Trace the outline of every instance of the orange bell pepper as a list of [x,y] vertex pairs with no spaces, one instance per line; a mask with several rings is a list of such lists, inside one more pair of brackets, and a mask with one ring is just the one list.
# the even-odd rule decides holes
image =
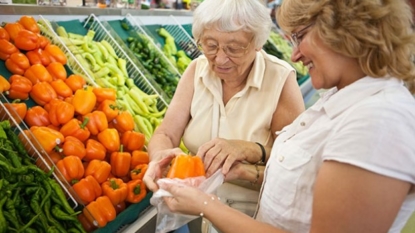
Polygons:
[[101,184],[103,195],[108,196],[111,202],[114,206],[121,202],[126,200],[127,194],[127,185],[122,179],[116,178],[111,178]]
[[127,151],[142,150],[144,146],[145,142],[145,135],[139,132],[133,131],[124,131],[126,132],[122,133],[121,139],[121,143]]
[[85,161],[91,161],[95,159],[100,160],[104,160],[106,156],[106,149],[99,141],[89,138],[86,142],[86,154],[84,158],[82,159]]
[[46,48],[46,46],[50,44],[50,40],[46,37],[42,35],[38,34],[39,38],[39,41],[40,47],[42,50]]
[[10,40],[10,37],[8,33],[4,28],[0,26],[0,39],[4,39],[8,41]]
[[39,38],[37,34],[25,29],[19,31],[16,38],[14,38],[14,43],[17,48],[21,50],[27,51],[31,51],[32,50],[37,49],[40,47],[40,43]]
[[173,159],[172,164],[167,174],[167,178],[178,178],[183,179],[191,177],[205,176],[205,171],[203,162],[199,156],[195,156],[182,154],[177,156]]
[[50,54],[46,51],[40,48],[26,52],[26,55],[31,65],[37,64],[41,64],[46,67],[51,63]]
[[0,39],[0,59],[4,61],[8,59],[9,58],[11,54],[20,52],[19,51],[18,48],[12,43],[9,41],[5,39]]
[[60,131],[65,137],[68,136],[73,136],[77,138],[81,141],[84,142],[89,138],[90,134],[90,133],[87,127],[86,129],[86,125],[88,122],[88,118],[85,118],[83,122],[82,122],[75,118],[73,118],[61,127]]
[[[18,99],[17,99],[9,103],[3,103],[5,108],[9,113],[11,117],[13,117],[17,124],[20,124],[26,115],[27,111],[27,107],[26,103],[22,102]],[[6,119],[6,112],[4,109],[0,109],[0,119]]]
[[85,205],[88,204],[93,201],[97,198],[102,195],[102,189],[100,185],[97,181],[93,176],[88,175],[84,178],[76,182],[72,186],[72,187],[81,200]]
[[146,171],[147,171],[148,165],[149,164],[139,164],[130,171],[130,176],[131,180],[135,180],[138,179],[142,180]]
[[8,23],[7,23],[3,26],[4,28],[8,33],[11,41],[14,41],[15,39],[18,35],[19,31],[24,30],[24,26],[16,22],[10,22]]
[[67,77],[67,72],[63,64],[59,62],[51,62],[47,67],[48,72],[50,73],[54,81],[55,80],[60,79],[64,81]]
[[111,100],[115,101],[116,99],[116,90],[113,88],[95,87],[94,86],[93,91],[97,98],[97,102],[100,103],[105,100]]
[[32,65],[25,71],[24,76],[25,77],[29,79],[32,83],[34,85],[39,82],[43,82],[42,81],[46,82],[50,82],[52,81],[52,77],[48,71],[47,71],[46,67],[41,64],[35,64],[33,65]]
[[72,136],[68,136],[63,140],[65,140],[62,146],[62,153],[64,156],[68,156],[73,155],[78,157],[82,160],[85,156],[86,155],[86,151],[84,143],[79,140],[78,138]]
[[75,112],[74,113],[74,108],[71,104],[59,99],[54,99],[52,100],[51,100],[48,107],[49,107],[48,113],[50,122],[52,125],[57,126],[63,125],[65,124],[72,119],[73,119]]
[[88,221],[92,223],[96,221],[97,222],[99,227],[104,227],[106,226],[108,222],[113,221],[116,217],[116,212],[114,206],[115,205],[112,205],[111,201],[108,196],[100,196],[94,201],[90,203],[84,208],[83,213],[88,220]]
[[13,74],[15,74],[24,75],[25,71],[30,67],[30,63],[27,57],[22,53],[18,52],[19,53],[15,53],[11,54],[9,58],[7,59],[5,64],[8,71],[9,71]]
[[130,167],[130,169],[135,169],[133,168],[140,164],[148,164],[149,162],[149,156],[147,152],[146,151],[138,150],[134,150],[132,153],[132,157]]
[[22,15],[18,21],[18,23],[22,25],[25,29],[30,31],[34,33],[40,33],[40,30],[35,19],[31,16],[23,15],[23,17]]
[[59,151],[53,150],[49,153],[48,154],[49,158],[51,159],[54,165],[56,165],[57,162],[64,158],[64,157]]
[[114,152],[119,150],[120,148],[120,138],[119,134],[117,130],[112,128],[108,128],[104,130],[97,135],[98,141],[106,148],[108,152]]
[[20,75],[13,75],[9,78],[10,86],[8,97],[11,99],[17,99],[24,100],[28,99],[30,93],[32,89],[32,84],[30,80]]
[[75,92],[79,89],[83,89],[85,87],[86,83],[85,79],[82,76],[74,74],[71,74],[65,81],[66,84],[71,88],[73,92]]
[[140,179],[135,179],[137,180],[132,180],[127,183],[128,194],[127,195],[126,201],[130,203],[137,203],[144,199],[147,193],[146,188],[144,182]]
[[75,112],[81,115],[84,115],[91,112],[95,107],[96,103],[96,97],[95,95],[90,88],[85,88],[87,89],[80,89],[76,90],[73,98],[72,103],[75,108]]
[[4,77],[1,74],[0,76],[0,93],[3,93],[8,94],[8,92],[10,88],[10,84],[8,80]]
[[135,129],[134,128],[135,124],[134,119],[131,113],[127,111],[122,111],[121,113],[117,115],[113,121],[114,127],[119,131],[117,132],[123,133],[127,131],[131,131]]
[[70,183],[74,180],[79,180],[83,178],[85,170],[84,169],[82,162],[80,158],[74,155],[70,155],[65,157],[56,163],[56,166],[63,177],[61,178],[63,178]]
[[90,175],[92,176],[101,184],[108,180],[109,177],[111,172],[111,166],[107,161],[95,159],[93,160],[91,160],[88,164],[85,171],[85,176],[89,176]]
[[50,82],[50,84],[56,92],[59,98],[64,99],[72,96],[73,94],[72,90],[71,89],[64,81],[60,79],[57,79]]
[[88,128],[92,135],[96,135],[104,130],[108,128],[108,122],[105,114],[101,111],[95,110],[97,111],[94,111],[85,115],[84,114],[84,118],[89,118],[89,120],[86,126]]
[[49,119],[49,115],[48,113],[43,107],[39,106],[35,106],[28,109],[26,115],[24,119],[25,123],[30,127],[35,126],[47,126],[51,124]]
[[39,143],[45,151],[47,153],[51,153],[52,149],[53,150],[59,145],[64,142],[64,137],[60,132],[45,126],[34,126],[30,127],[30,130]]
[[119,110],[115,101],[111,100],[103,100],[99,105],[97,109],[101,111],[106,115],[108,122],[111,122],[119,114]]
[[123,147],[121,144],[120,149],[120,151],[114,152],[112,152],[110,157],[111,171],[114,176],[119,177],[123,177],[128,175],[130,169],[131,157],[131,153],[123,151]]
[[64,52],[56,45],[52,44],[48,44],[44,49],[46,51],[51,55],[51,58],[52,62],[55,61],[59,62],[64,65],[67,63],[67,58]]
[[34,84],[30,93],[30,97],[39,105],[43,106],[48,103],[52,100],[57,98],[57,94],[55,90],[53,88],[48,82],[42,82],[44,81]]

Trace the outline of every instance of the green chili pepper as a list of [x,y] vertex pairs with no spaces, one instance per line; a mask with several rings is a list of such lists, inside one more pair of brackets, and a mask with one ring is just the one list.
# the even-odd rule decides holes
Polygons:
[[[7,221],[13,225],[15,229],[17,229],[21,226],[20,225],[16,217],[14,217],[11,213],[7,211],[3,211],[3,213],[2,213],[5,219],[7,219]],[[11,227],[10,225],[8,229],[12,228]]]
[[48,179],[49,183],[53,191],[56,195],[51,195],[51,196],[55,202],[56,203],[63,207],[64,211],[65,211],[70,214],[74,214],[75,212],[69,204],[66,198],[65,194],[60,186],[55,180],[51,179]]
[[34,213],[39,214],[39,216],[40,222],[44,230],[47,230],[49,227],[47,220],[39,204],[40,196],[40,191],[38,191],[42,189],[39,188],[33,195],[30,201],[30,204],[29,204],[32,209]]
[[43,208],[44,212],[49,223],[54,226],[61,232],[65,232],[65,228],[62,226],[60,222],[54,219],[50,212],[51,208],[51,199],[47,198],[45,202]]
[[20,227],[19,232],[24,232],[29,233],[33,232],[37,233],[38,232],[34,229],[30,228],[31,225],[36,221],[40,214],[38,214],[33,217],[32,218],[28,223],[21,228]]
[[[0,211],[0,229],[0,233],[6,233],[8,228],[8,223],[5,218],[3,214],[3,211]],[[6,201],[7,201],[8,198],[9,197],[5,196],[0,199],[0,210],[1,210]]]
[[[18,155],[26,162],[29,161],[33,161],[33,158],[29,156],[23,144],[18,137],[18,136],[11,128],[10,122],[6,120],[1,122],[0,121],[0,125],[4,130],[6,132],[7,138],[14,146],[14,147],[17,151]],[[33,164],[33,162],[30,162],[30,164]]]

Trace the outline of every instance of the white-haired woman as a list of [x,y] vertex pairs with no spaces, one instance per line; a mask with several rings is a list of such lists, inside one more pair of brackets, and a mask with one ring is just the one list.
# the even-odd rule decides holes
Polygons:
[[262,48],[269,36],[272,23],[268,10],[260,0],[209,0],[201,3],[194,12],[192,31],[193,35],[204,55],[196,59],[190,64],[180,80],[178,86],[161,125],[157,129],[149,142],[148,149],[151,161],[143,181],[152,192],[158,189],[155,180],[161,177],[162,172],[173,157],[184,153],[179,147],[181,139],[191,154],[203,157],[207,176],[211,175],[220,168],[225,176],[226,181],[237,180],[260,183],[258,171],[254,164],[265,164],[278,131],[291,122],[305,109],[303,100],[294,69],[286,62],[265,53]]

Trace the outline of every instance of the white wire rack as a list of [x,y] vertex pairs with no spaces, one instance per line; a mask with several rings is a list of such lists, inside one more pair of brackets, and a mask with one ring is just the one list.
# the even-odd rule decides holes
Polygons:
[[156,38],[152,34],[144,25],[139,18],[134,18],[129,12],[126,16],[126,19],[134,29],[138,32],[143,34],[147,37],[154,47],[159,55],[165,62],[166,63],[170,65],[170,69],[174,71],[180,78],[181,74],[180,73],[174,64],[172,64],[170,60],[166,57],[164,53],[161,49],[161,45],[158,41],[153,38]]
[[186,52],[186,53],[192,60],[196,58],[200,55],[202,54],[198,48],[198,47],[195,41],[177,20],[173,15],[170,15],[170,17],[174,23],[174,24],[163,25],[164,28],[174,37],[175,41],[180,48]]
[[116,53],[118,57],[127,60],[127,70],[130,78],[134,79],[135,83],[141,90],[150,95],[153,94],[157,94],[160,101],[157,101],[157,105],[158,109],[163,109],[168,106],[168,99],[166,95],[163,91],[158,85],[152,78],[147,78],[143,73],[143,72],[138,66],[140,63],[133,53],[130,51],[123,41],[117,34],[113,28],[106,21],[101,21],[92,13],[85,21],[84,28],[95,31],[94,40],[99,41],[105,40],[112,46]]

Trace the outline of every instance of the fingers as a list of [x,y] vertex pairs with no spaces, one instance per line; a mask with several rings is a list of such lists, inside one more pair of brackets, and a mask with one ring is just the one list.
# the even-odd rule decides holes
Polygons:
[[152,191],[152,192],[156,192],[159,188],[155,181],[156,177],[157,163],[153,162],[150,162],[146,172],[143,178],[143,181],[148,189]]
[[171,161],[175,156],[176,155],[170,155],[166,157],[165,157],[159,161],[151,161],[148,166],[147,170],[143,178],[143,181],[148,189],[154,192],[158,190],[159,188],[156,182],[156,180],[162,177],[164,172],[170,163]]

